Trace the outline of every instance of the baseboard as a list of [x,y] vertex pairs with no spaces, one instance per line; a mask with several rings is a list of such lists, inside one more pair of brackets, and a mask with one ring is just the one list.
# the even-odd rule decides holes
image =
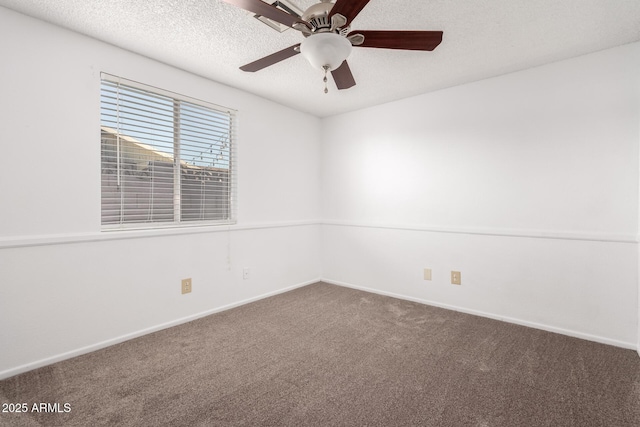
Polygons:
[[94,344],[47,358],[6,370],[0,372],[0,380],[6,379],[19,374],[45,366],[92,352],[114,345],[145,335],[192,321],[204,317],[273,296],[315,283],[320,281],[320,279],[314,279],[281,289],[223,306],[178,319],[138,331]]
[[510,317],[451,305],[428,300],[376,289],[352,284],[325,278],[322,278],[323,282],[331,284],[396,298],[415,302],[427,305],[479,316],[546,331],[600,343],[637,351],[640,356],[640,348],[637,344],[584,333],[566,329]]

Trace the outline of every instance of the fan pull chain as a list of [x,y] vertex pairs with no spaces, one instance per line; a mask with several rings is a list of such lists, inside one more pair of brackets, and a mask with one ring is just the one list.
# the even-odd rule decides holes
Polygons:
[[327,75],[327,74],[329,67],[330,66],[327,65],[323,66],[324,72],[324,76],[323,81],[325,86],[324,89],[324,93],[326,94],[328,93],[327,80],[328,82]]

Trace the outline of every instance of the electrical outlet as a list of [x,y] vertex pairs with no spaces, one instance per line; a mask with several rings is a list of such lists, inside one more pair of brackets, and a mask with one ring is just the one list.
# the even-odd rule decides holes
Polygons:
[[246,268],[243,268],[243,280],[249,280],[250,278],[250,269],[248,267],[244,267]]
[[182,294],[191,293],[192,289],[192,279],[190,278],[186,278],[188,279],[183,279],[181,283]]
[[423,277],[425,281],[431,281],[432,279],[432,270],[430,269],[425,268],[423,273]]
[[461,273],[458,271],[451,271],[451,284],[457,285],[461,285]]

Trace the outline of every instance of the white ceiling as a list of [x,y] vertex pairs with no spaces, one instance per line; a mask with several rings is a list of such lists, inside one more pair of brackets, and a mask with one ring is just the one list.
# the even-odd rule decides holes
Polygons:
[[[322,117],[375,105],[402,98],[532,67],[640,40],[640,0],[486,0],[464,1],[438,0],[372,0],[353,22],[352,29],[444,30],[443,43],[432,52],[355,48],[348,62],[358,85],[339,92],[331,81],[328,95],[323,94],[322,71],[312,68],[300,54],[256,73],[245,73],[237,67],[302,41],[302,35],[293,29],[279,33],[253,18],[250,13],[218,0],[0,0],[0,5],[73,30],[225,84],[251,92],[291,107]],[[290,0],[304,10],[317,0]]]

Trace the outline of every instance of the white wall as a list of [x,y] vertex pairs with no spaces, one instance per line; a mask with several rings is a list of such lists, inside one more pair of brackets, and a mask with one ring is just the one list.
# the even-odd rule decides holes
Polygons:
[[[0,7],[0,114],[2,118],[0,176],[0,378],[207,313],[319,279],[319,137],[319,119],[190,74],[100,42],[24,16]],[[99,86],[102,71],[239,110],[239,220],[237,226],[192,229],[187,231],[100,233],[100,177]],[[193,293],[183,296],[180,292],[180,278],[193,277]],[[250,280],[242,280],[242,267],[251,268]]]
[[[322,171],[323,248],[323,278],[335,283],[364,288],[632,348],[638,344],[638,181],[640,44],[636,43],[557,63],[404,100],[323,120]],[[449,284],[450,270],[462,271],[462,287]],[[423,267],[433,269],[434,281],[422,280]]]

